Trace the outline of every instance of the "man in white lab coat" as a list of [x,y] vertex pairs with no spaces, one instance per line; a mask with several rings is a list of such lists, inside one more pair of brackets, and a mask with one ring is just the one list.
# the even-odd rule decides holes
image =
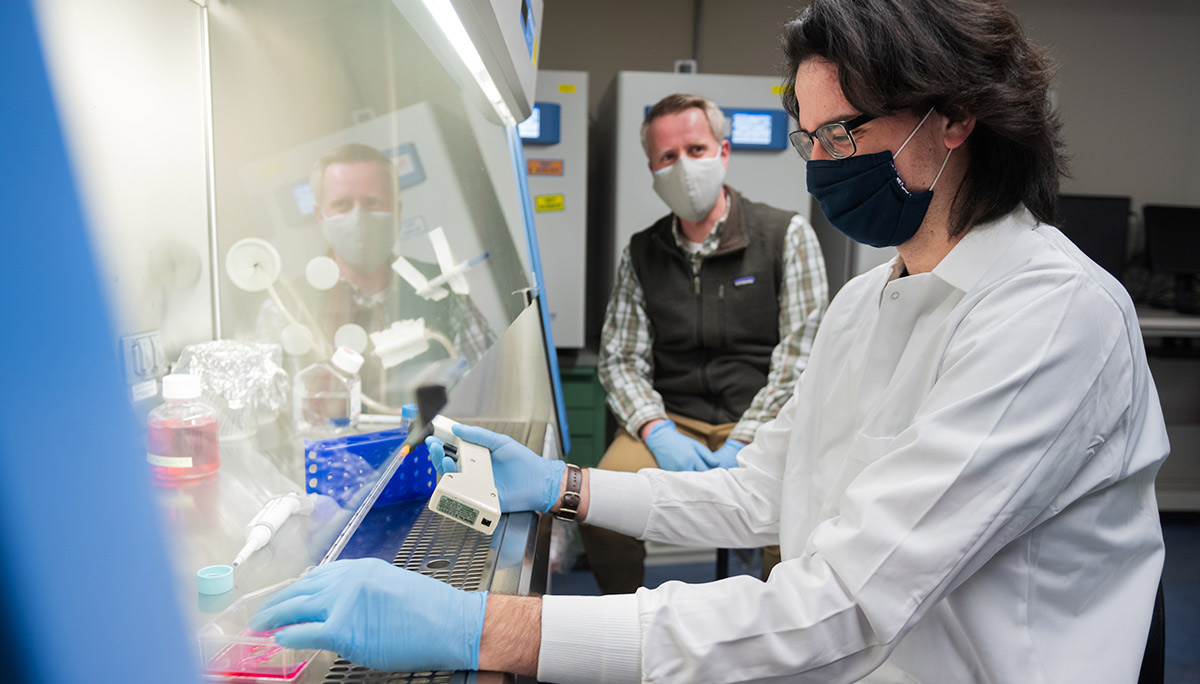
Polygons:
[[1051,226],[1062,163],[1059,124],[1047,101],[1049,67],[999,0],[816,0],[785,29],[786,105],[800,126],[791,139],[808,162],[808,187],[835,226],[865,244],[898,246],[899,257],[849,282],[831,304],[793,398],[739,455],[739,467],[702,472],[575,472],[478,428],[458,428],[461,438],[491,447],[503,510],[547,510],[646,539],[734,547],[780,543],[783,559],[765,582],[745,575],[699,586],[672,582],[627,596],[527,598],[463,592],[377,561],[345,561],[318,568],[271,601],[258,617],[260,629],[300,622],[276,635],[282,645],[332,648],[370,666],[401,669],[472,668],[523,672],[553,682],[851,681],[898,682],[1134,682],[1138,675],[1164,555],[1152,482],[1169,446],[1131,302],[1122,287]]

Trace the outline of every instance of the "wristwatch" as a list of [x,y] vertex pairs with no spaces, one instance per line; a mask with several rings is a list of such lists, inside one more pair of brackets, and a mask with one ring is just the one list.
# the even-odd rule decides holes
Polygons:
[[566,489],[562,495],[560,509],[555,513],[555,517],[561,520],[572,521],[577,519],[579,506],[581,501],[582,479],[582,471],[579,466],[572,464],[567,464]]

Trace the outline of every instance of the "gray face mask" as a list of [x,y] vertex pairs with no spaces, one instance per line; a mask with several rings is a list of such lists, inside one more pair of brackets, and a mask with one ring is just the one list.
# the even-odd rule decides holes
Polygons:
[[367,212],[357,206],[349,212],[323,218],[322,232],[338,258],[355,269],[367,273],[374,272],[394,259],[392,249],[395,239],[394,214],[390,212]]
[[653,187],[655,191],[674,213],[681,218],[690,222],[697,222],[706,217],[718,201],[726,171],[719,151],[715,157],[696,159],[681,156],[673,165],[654,172]]

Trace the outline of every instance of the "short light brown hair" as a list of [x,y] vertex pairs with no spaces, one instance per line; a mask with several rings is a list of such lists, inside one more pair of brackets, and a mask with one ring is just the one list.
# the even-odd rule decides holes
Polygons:
[[646,115],[641,127],[641,143],[648,158],[650,154],[649,141],[649,129],[651,122],[660,117],[694,108],[702,110],[705,114],[714,137],[718,142],[722,141],[726,136],[727,123],[724,114],[716,104],[710,100],[696,95],[676,93],[665,97],[655,104]]
[[396,199],[398,189],[395,168],[391,160],[376,148],[366,145],[355,143],[349,143],[336,148],[315,162],[311,170],[309,183],[311,192],[318,205],[322,202],[324,173],[328,166],[337,163],[373,162],[379,164],[388,180],[388,184],[392,191],[393,199]]

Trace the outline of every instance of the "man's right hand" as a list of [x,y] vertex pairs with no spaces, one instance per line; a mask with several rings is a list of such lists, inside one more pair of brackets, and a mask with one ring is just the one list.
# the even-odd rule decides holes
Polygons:
[[[530,510],[545,514],[557,503],[560,496],[562,476],[567,466],[564,462],[541,457],[510,437],[470,425],[455,425],[453,429],[455,435],[461,439],[488,448],[491,452],[493,476],[498,493],[501,511],[505,513]],[[429,456],[439,475],[457,471],[457,466],[453,459],[445,456],[441,440],[430,436],[425,442],[429,447]]]
[[678,431],[674,422],[669,420],[664,420],[652,426],[644,441],[652,453],[661,469],[676,471],[702,471],[711,469],[708,462],[714,453],[704,445],[692,438],[686,436]]

